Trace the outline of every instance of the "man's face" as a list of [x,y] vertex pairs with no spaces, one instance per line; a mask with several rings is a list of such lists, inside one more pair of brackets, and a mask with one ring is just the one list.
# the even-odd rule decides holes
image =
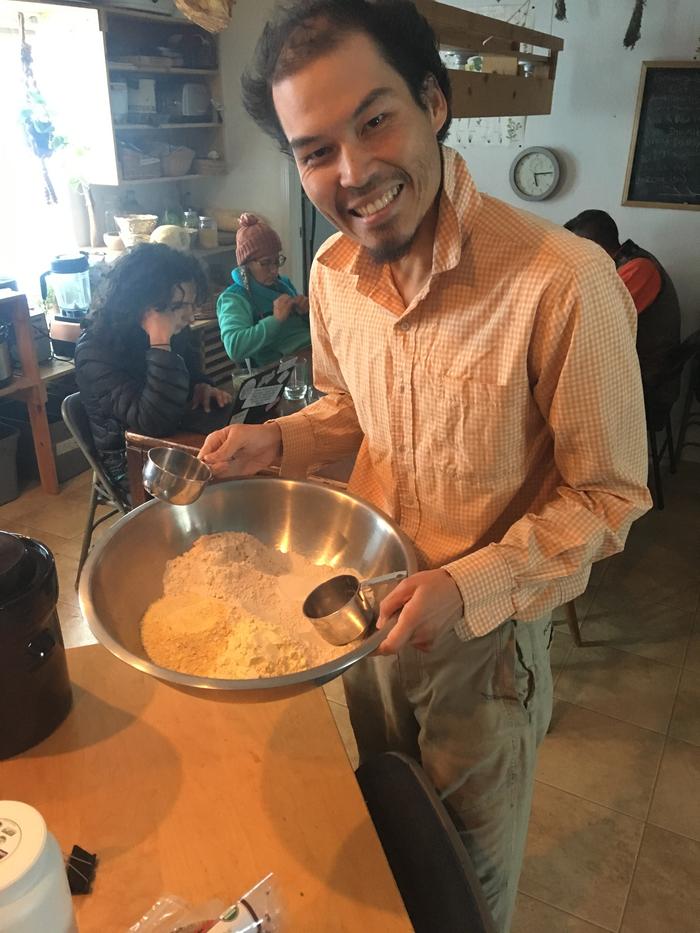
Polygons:
[[303,186],[310,199],[334,226],[368,249],[377,262],[392,262],[408,253],[419,226],[435,201],[441,178],[441,160],[436,134],[446,119],[447,102],[432,78],[426,87],[426,111],[419,107],[402,77],[383,59],[373,41],[363,33],[349,34],[337,48],[311,62],[273,87],[273,100],[282,128],[289,139]]

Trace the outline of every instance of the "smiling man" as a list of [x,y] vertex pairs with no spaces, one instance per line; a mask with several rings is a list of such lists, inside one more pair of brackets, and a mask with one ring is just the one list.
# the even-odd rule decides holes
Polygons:
[[402,583],[382,602],[380,624],[400,613],[379,654],[354,666],[343,680],[361,759],[394,748],[416,757],[451,807],[501,933],[509,930],[526,837],[537,748],[551,716],[552,686],[548,655],[552,609],[584,591],[592,562],[622,549],[631,522],[649,507],[643,403],[634,342],[635,310],[612,265],[594,245],[478,192],[461,157],[441,144],[450,123],[450,86],[432,31],[410,2],[367,3],[363,0],[313,0],[281,8],[266,27],[243,85],[247,111],[295,160],[306,194],[340,232],[320,248],[312,270],[310,299],[315,385],[327,395],[301,412],[260,427],[236,425],[208,437],[201,454],[218,476],[251,474],[280,456],[283,474],[294,475],[359,450],[349,488],[393,517],[413,540],[422,569]]

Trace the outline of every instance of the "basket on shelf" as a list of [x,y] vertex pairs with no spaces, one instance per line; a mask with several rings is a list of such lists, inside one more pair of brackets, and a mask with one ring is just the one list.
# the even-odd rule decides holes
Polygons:
[[118,227],[122,241],[125,247],[130,247],[142,242],[149,242],[150,238],[150,234],[154,231],[158,223],[158,216],[153,214],[127,214],[120,216],[115,216],[115,221]]
[[160,159],[162,164],[163,174],[168,177],[175,177],[187,175],[190,172],[195,154],[195,151],[187,147],[181,146],[176,147],[168,147],[161,152]]
[[227,168],[226,163],[221,160],[206,159],[196,158],[193,163],[193,173],[200,175],[222,175],[226,173]]
[[126,180],[134,180],[161,177],[162,173],[161,159],[157,156],[143,152],[123,144],[120,148],[120,158],[122,178]]
[[206,213],[215,218],[220,233],[222,231],[229,232],[234,234],[233,242],[235,243],[235,234],[238,229],[241,211],[228,208],[213,206],[207,207]]

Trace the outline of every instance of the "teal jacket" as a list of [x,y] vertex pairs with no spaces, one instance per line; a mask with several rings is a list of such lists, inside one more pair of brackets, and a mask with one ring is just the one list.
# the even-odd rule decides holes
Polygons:
[[235,268],[232,273],[233,283],[220,296],[217,303],[217,315],[220,327],[222,341],[229,357],[240,364],[248,357],[255,366],[266,365],[311,344],[308,316],[292,313],[286,321],[280,322],[274,317],[272,307],[275,300],[282,294],[297,295],[296,291],[290,280],[284,276],[279,277],[274,287],[263,286],[249,276],[254,301],[241,280],[240,268]]

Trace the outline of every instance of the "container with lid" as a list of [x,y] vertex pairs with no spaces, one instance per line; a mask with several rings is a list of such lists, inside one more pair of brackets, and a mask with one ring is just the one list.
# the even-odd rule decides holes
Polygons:
[[71,319],[81,319],[86,315],[90,307],[91,293],[90,289],[88,256],[84,253],[66,254],[57,256],[52,260],[50,270],[40,275],[40,281],[42,298],[46,299],[48,294],[47,277],[50,285],[54,291],[56,300],[61,316]]
[[201,216],[199,222],[199,244],[202,249],[214,249],[218,247],[218,229],[216,220],[212,217],[206,216]]
[[48,830],[44,819],[36,809],[22,802],[0,800],[0,930],[6,933],[77,933],[72,901],[62,854],[55,838]]
[[58,583],[54,559],[50,551],[38,541],[8,532],[0,532],[0,657],[2,661],[2,675],[0,679],[0,760],[19,754],[48,737],[66,717],[72,705],[72,695],[63,641],[56,609],[58,593]]

